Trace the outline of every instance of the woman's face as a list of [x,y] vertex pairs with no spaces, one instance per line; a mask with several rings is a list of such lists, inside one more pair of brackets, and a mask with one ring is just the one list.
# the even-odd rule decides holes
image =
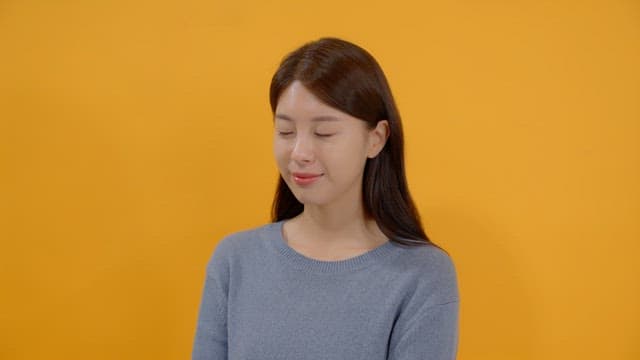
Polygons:
[[364,166],[367,158],[376,156],[384,145],[387,135],[387,121],[381,121],[375,129],[368,129],[365,122],[327,105],[322,102],[298,81],[295,81],[280,94],[275,113],[274,154],[281,176],[299,201],[306,205],[317,205],[322,206],[335,203],[339,200],[356,201],[360,198]]

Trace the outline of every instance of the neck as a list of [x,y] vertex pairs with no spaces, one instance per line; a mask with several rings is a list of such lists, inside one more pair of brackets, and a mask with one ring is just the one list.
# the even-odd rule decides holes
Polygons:
[[306,234],[304,237],[308,245],[328,248],[339,247],[373,248],[378,246],[387,240],[376,224],[375,220],[366,217],[362,202],[359,198],[357,201],[351,201],[330,206],[305,206],[304,211],[297,219],[300,229]]
[[348,228],[361,227],[366,223],[363,206],[350,206],[337,208],[337,206],[326,207],[318,206],[305,206],[304,210],[300,217],[302,222],[308,225],[313,226],[328,232],[340,232]]

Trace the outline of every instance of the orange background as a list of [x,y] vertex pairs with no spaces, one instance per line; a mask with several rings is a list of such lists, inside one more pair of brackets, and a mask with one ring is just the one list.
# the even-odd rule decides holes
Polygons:
[[459,359],[640,359],[640,3],[636,1],[329,1],[304,3],[299,1],[7,1],[0,2],[0,95],[1,235],[0,359],[189,359],[206,263],[218,240],[225,234],[266,223],[277,174],[271,151],[271,119],[267,98],[268,83],[282,56],[307,41],[326,35],[343,37],[368,48],[385,68],[405,121],[409,183],[431,237],[450,252],[457,266],[462,299]]

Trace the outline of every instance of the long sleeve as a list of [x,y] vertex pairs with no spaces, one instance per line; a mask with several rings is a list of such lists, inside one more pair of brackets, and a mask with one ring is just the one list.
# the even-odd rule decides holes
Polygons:
[[225,251],[221,243],[216,250],[207,267],[207,273],[201,300],[192,354],[192,360],[227,360],[227,305],[229,277],[229,267],[224,255]]
[[456,360],[458,343],[459,309],[459,297],[456,272],[453,262],[449,256],[439,250],[431,254],[424,263],[423,274],[409,287],[411,290],[394,325],[389,344],[388,360]]
[[423,309],[406,323],[399,324],[393,333],[388,360],[452,360],[456,358],[458,341],[458,317],[459,301],[453,301],[447,303],[429,306]]

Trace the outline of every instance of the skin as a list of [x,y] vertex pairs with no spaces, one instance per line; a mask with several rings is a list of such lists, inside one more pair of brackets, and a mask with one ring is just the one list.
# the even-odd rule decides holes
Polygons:
[[[280,96],[275,112],[273,149],[278,168],[283,178],[298,200],[304,204],[304,211],[296,217],[285,222],[283,226],[283,235],[289,246],[305,256],[319,260],[330,261],[342,260],[360,255],[377,247],[388,241],[373,219],[366,219],[362,202],[362,180],[366,159],[376,157],[385,145],[390,130],[386,120],[379,121],[375,128],[369,129],[364,121],[324,104],[298,81],[294,81]],[[293,172],[317,174],[321,176],[313,183],[301,186],[295,182]]]

